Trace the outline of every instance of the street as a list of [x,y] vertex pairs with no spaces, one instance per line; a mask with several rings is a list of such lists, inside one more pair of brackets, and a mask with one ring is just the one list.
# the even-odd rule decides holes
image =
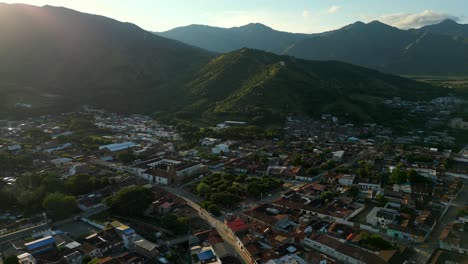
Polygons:
[[435,249],[439,248],[439,238],[441,234],[446,226],[448,224],[455,220],[458,209],[468,203],[468,187],[465,181],[463,188],[460,192],[455,200],[450,203],[450,207],[442,218],[441,218],[428,239],[424,244],[414,245],[414,249],[416,253],[411,259],[417,263],[426,263],[429,258]]

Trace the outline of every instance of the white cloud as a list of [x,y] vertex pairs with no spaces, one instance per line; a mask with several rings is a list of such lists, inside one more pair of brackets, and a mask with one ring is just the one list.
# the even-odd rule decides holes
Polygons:
[[304,18],[308,18],[310,15],[310,11],[308,10],[303,10],[302,15]]
[[331,6],[328,10],[327,13],[332,14],[336,13],[337,12],[343,7],[340,6],[335,5]]
[[455,21],[460,21],[462,18],[444,13],[440,13],[430,10],[426,10],[419,13],[400,13],[390,14],[384,15],[378,18],[378,20],[384,23],[400,28],[404,29],[415,28],[419,28],[427,25],[436,24],[446,19],[451,19]]

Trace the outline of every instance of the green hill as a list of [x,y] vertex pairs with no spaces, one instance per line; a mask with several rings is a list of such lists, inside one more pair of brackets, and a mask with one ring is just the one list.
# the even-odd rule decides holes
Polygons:
[[36,111],[51,109],[48,106],[60,104],[69,106],[85,103],[97,104],[120,111],[145,111],[156,105],[160,108],[170,107],[170,93],[173,87],[179,87],[188,80],[194,70],[211,58],[211,54],[200,49],[172,40],[157,36],[129,23],[124,23],[104,17],[82,13],[68,9],[48,6],[40,7],[18,4],[0,4],[0,93],[8,97],[6,109],[19,102],[32,104]]
[[257,50],[244,49],[221,55],[213,59],[196,74],[195,79],[188,84],[183,92],[186,96],[182,112],[189,113],[201,113],[204,117],[230,115],[234,113],[238,116],[260,119],[275,116],[283,116],[289,113],[308,114],[316,114],[326,111],[342,114],[348,114],[357,119],[364,121],[380,119],[385,116],[385,110],[383,106],[383,100],[397,96],[412,100],[426,99],[445,94],[444,90],[421,83],[344,63],[333,61],[323,62],[302,60],[287,56],[281,56]]
[[[217,56],[195,47],[149,33],[134,25],[99,16],[86,14],[63,8],[0,4],[0,33],[2,37],[0,44],[0,117],[10,112],[36,114],[65,111],[84,104],[89,104],[118,112],[175,114],[186,119],[206,119],[224,117],[243,117],[259,121],[278,120],[289,113],[308,114],[317,114],[325,111],[349,115],[361,121],[388,119],[382,100],[396,96],[411,100],[429,98],[447,92],[428,85],[349,64],[333,61],[308,61],[251,49],[242,49]],[[33,105],[32,110],[19,110],[12,107],[17,103],[24,103]]]

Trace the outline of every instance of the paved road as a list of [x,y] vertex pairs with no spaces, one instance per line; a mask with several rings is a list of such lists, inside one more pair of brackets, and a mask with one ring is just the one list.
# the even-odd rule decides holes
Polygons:
[[456,199],[450,203],[449,208],[443,217],[439,221],[434,230],[426,242],[422,244],[414,246],[416,253],[411,260],[415,261],[417,263],[426,263],[429,258],[432,254],[435,249],[439,248],[439,238],[446,225],[450,223],[455,220],[458,209],[468,203],[468,183],[465,181],[463,188],[458,195]]
[[237,253],[236,256],[240,256],[245,263],[251,263],[250,259],[247,255],[245,251],[243,251],[237,243],[236,238],[232,234],[227,228],[222,221],[212,216],[209,212],[204,209],[198,204],[192,200],[193,197],[195,201],[201,200],[199,198],[192,194],[188,192],[181,190],[165,186],[164,189],[178,196],[186,201],[188,205],[198,212],[201,218],[203,219],[216,229],[225,242],[226,242],[236,251],[233,251]]

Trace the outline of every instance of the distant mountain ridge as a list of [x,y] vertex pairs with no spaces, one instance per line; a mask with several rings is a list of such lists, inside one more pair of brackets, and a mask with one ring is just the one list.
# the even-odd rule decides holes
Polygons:
[[[192,26],[178,28],[157,34],[209,50],[220,52],[226,52],[235,50],[241,47],[254,48],[311,60],[337,60],[372,68],[395,74],[468,74],[468,25],[459,24],[451,20],[445,20],[438,24],[423,27],[419,29],[403,30],[375,21],[369,23],[357,22],[336,30],[317,34],[296,34],[276,31],[268,27],[250,24],[242,27],[225,29],[205,26]],[[248,28],[249,35],[239,33],[240,28],[244,33]],[[196,29],[201,27],[205,30]],[[265,29],[268,34],[266,38]]]
[[178,40],[208,50],[220,53],[228,52],[240,49],[245,47],[255,49],[259,49],[278,53],[300,40],[301,40],[313,35],[307,34],[299,34],[277,31],[269,27],[259,23],[252,23],[239,27],[227,28],[213,27],[201,25],[190,25],[186,27],[180,27],[169,31],[157,33],[156,34],[169,38]]

